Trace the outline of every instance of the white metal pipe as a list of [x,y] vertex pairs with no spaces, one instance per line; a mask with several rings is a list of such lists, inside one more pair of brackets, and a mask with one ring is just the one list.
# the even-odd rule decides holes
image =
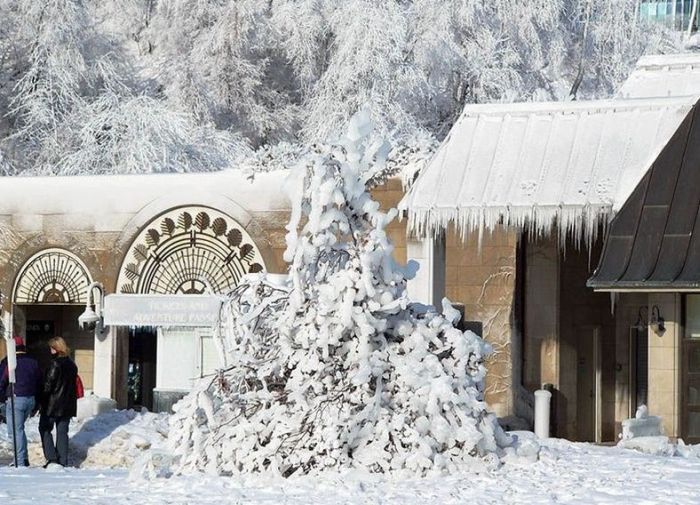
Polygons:
[[540,438],[549,438],[550,414],[551,391],[543,390],[538,390],[534,392],[535,398],[535,434]]
[[6,340],[7,363],[8,373],[8,379],[9,383],[14,384],[16,381],[16,369],[17,365],[16,350],[15,340],[12,338]]

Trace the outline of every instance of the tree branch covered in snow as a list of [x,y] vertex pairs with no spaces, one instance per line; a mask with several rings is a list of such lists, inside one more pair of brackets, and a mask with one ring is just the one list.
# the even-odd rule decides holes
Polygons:
[[[671,39],[665,29],[638,19],[635,0],[493,0],[412,0],[408,1],[260,0],[117,0],[110,2],[88,2],[81,0],[0,0],[0,108],[5,112],[0,123],[0,144],[13,168],[13,172],[82,173],[89,165],[66,169],[67,160],[95,160],[95,143],[80,126],[85,115],[108,104],[112,117],[137,106],[140,112],[155,114],[181,114],[179,124],[161,139],[150,134],[138,146],[146,151],[135,157],[149,160],[143,168],[131,163],[94,167],[101,172],[216,169],[233,153],[249,153],[227,161],[229,165],[270,169],[265,163],[285,164],[312,145],[340,135],[353,113],[369,104],[378,133],[397,146],[433,145],[443,138],[467,103],[521,100],[561,100],[609,95],[642,53],[670,49]],[[126,159],[123,152],[135,146],[129,134],[121,145],[119,135],[107,145],[116,151],[98,156],[100,163]],[[213,129],[229,136],[230,148],[221,150],[224,136],[214,138]],[[182,151],[198,150],[191,165]],[[162,152],[161,164],[152,154]],[[253,155],[248,146],[261,151]],[[82,139],[65,141],[71,135]]]
[[396,213],[383,214],[366,189],[367,178],[382,170],[389,148],[371,140],[368,114],[364,111],[353,118],[346,137],[307,156],[290,178],[290,193],[295,204],[288,229],[286,258],[290,263],[290,274],[285,283],[264,274],[246,278],[232,293],[223,309],[221,342],[226,367],[178,404],[171,423],[170,438],[178,472],[200,471],[223,473],[274,471],[286,475],[312,472],[330,468],[360,468],[380,472],[458,471],[470,457],[501,453],[511,443],[483,402],[484,358],[490,351],[487,343],[470,331],[462,332],[453,326],[455,310],[447,310],[445,316],[422,310],[407,299],[406,286],[409,271],[396,265],[385,229]]
[[95,100],[76,109],[64,122],[64,128],[51,137],[52,148],[42,149],[35,163],[35,172],[42,174],[75,175],[91,173],[138,173],[208,171],[230,167],[231,161],[249,152],[244,143],[234,142],[231,135],[210,126],[196,126],[189,115],[168,108],[167,104],[144,95],[121,95],[114,93],[105,93]]
[[39,0],[35,2],[6,2],[2,3],[10,23],[14,46],[8,53],[14,61],[4,68],[12,69],[13,93],[9,101],[9,117],[14,127],[3,144],[15,161],[0,167],[3,173],[29,172],[37,174],[60,174],[171,172],[214,170],[229,167],[236,154],[249,150],[245,143],[231,134],[195,120],[191,115],[180,112],[150,91],[146,83],[140,82],[118,42],[96,29],[87,4],[77,0]]

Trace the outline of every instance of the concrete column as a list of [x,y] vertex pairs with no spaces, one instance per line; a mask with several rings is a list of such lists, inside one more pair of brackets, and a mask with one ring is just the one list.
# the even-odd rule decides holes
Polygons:
[[432,305],[441,310],[441,303],[445,293],[446,248],[444,233],[436,238],[417,239],[412,238],[407,241],[407,261],[413,260],[419,264],[419,269],[414,279],[408,281],[407,291],[411,299],[418,302]]
[[113,390],[113,381],[115,369],[115,348],[117,332],[117,327],[108,327],[103,333],[95,332],[94,347],[94,364],[93,387],[93,393],[101,397],[110,398],[114,399]]

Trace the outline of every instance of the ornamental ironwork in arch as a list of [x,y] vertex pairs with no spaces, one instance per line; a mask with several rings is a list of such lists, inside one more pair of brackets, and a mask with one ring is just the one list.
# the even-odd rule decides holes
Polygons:
[[151,221],[138,235],[127,252],[118,279],[118,292],[144,294],[200,294],[210,290],[214,293],[227,293],[237,285],[244,274],[264,271],[264,263],[259,251],[246,231],[228,215],[211,208],[200,206],[192,206],[172,210]]
[[86,291],[92,280],[88,270],[84,263],[72,253],[62,249],[53,248],[40,251],[27,260],[19,272],[14,289],[13,302],[19,304],[82,304],[86,302]]

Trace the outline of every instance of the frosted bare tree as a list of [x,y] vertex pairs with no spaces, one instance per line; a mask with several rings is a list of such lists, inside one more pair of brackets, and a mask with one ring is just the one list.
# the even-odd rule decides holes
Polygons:
[[165,89],[172,102],[178,107],[194,114],[203,121],[212,121],[220,128],[240,131],[257,143],[292,138],[297,126],[296,122],[299,111],[289,99],[295,85],[294,77],[270,22],[271,15],[269,3],[256,0],[232,0],[217,2],[194,0],[178,0],[171,2],[160,2],[153,27],[156,43],[160,48],[158,63],[166,82]]
[[[0,136],[12,135],[1,144],[16,171],[55,173],[57,160],[90,158],[66,149],[97,149],[85,138],[56,144],[59,123],[76,125],[93,109],[109,103],[122,107],[121,100],[142,106],[151,103],[187,119],[193,139],[212,138],[211,128],[229,135],[235,152],[247,151],[246,143],[259,150],[254,162],[275,153],[274,166],[305,147],[339,133],[355,110],[369,103],[378,132],[409,152],[417,152],[443,138],[466,103],[521,100],[567,100],[572,94],[581,99],[611,94],[642,53],[668,49],[671,39],[661,25],[651,25],[638,18],[637,0],[490,0],[384,0],[276,0],[268,3],[257,0],[117,0],[110,2],[88,2],[80,0],[0,0],[0,107],[11,112],[0,125]],[[162,170],[215,169],[226,154],[210,157],[221,145],[215,141],[194,158],[207,161],[177,163],[164,162]],[[139,171],[138,166],[113,164],[99,168],[104,171]],[[158,170],[156,159],[143,170]],[[170,145],[186,145],[186,139]]]
[[133,69],[118,42],[98,31],[93,22],[94,15],[81,0],[38,0],[31,2],[18,2],[5,11],[12,22],[12,36],[16,47],[14,67],[18,69],[10,105],[10,115],[15,127],[3,144],[14,154],[15,166],[39,174],[130,173],[145,172],[207,170],[223,168],[231,165],[235,153],[245,151],[245,145],[230,135],[206,125],[199,125],[187,113],[178,113],[137,79]]

